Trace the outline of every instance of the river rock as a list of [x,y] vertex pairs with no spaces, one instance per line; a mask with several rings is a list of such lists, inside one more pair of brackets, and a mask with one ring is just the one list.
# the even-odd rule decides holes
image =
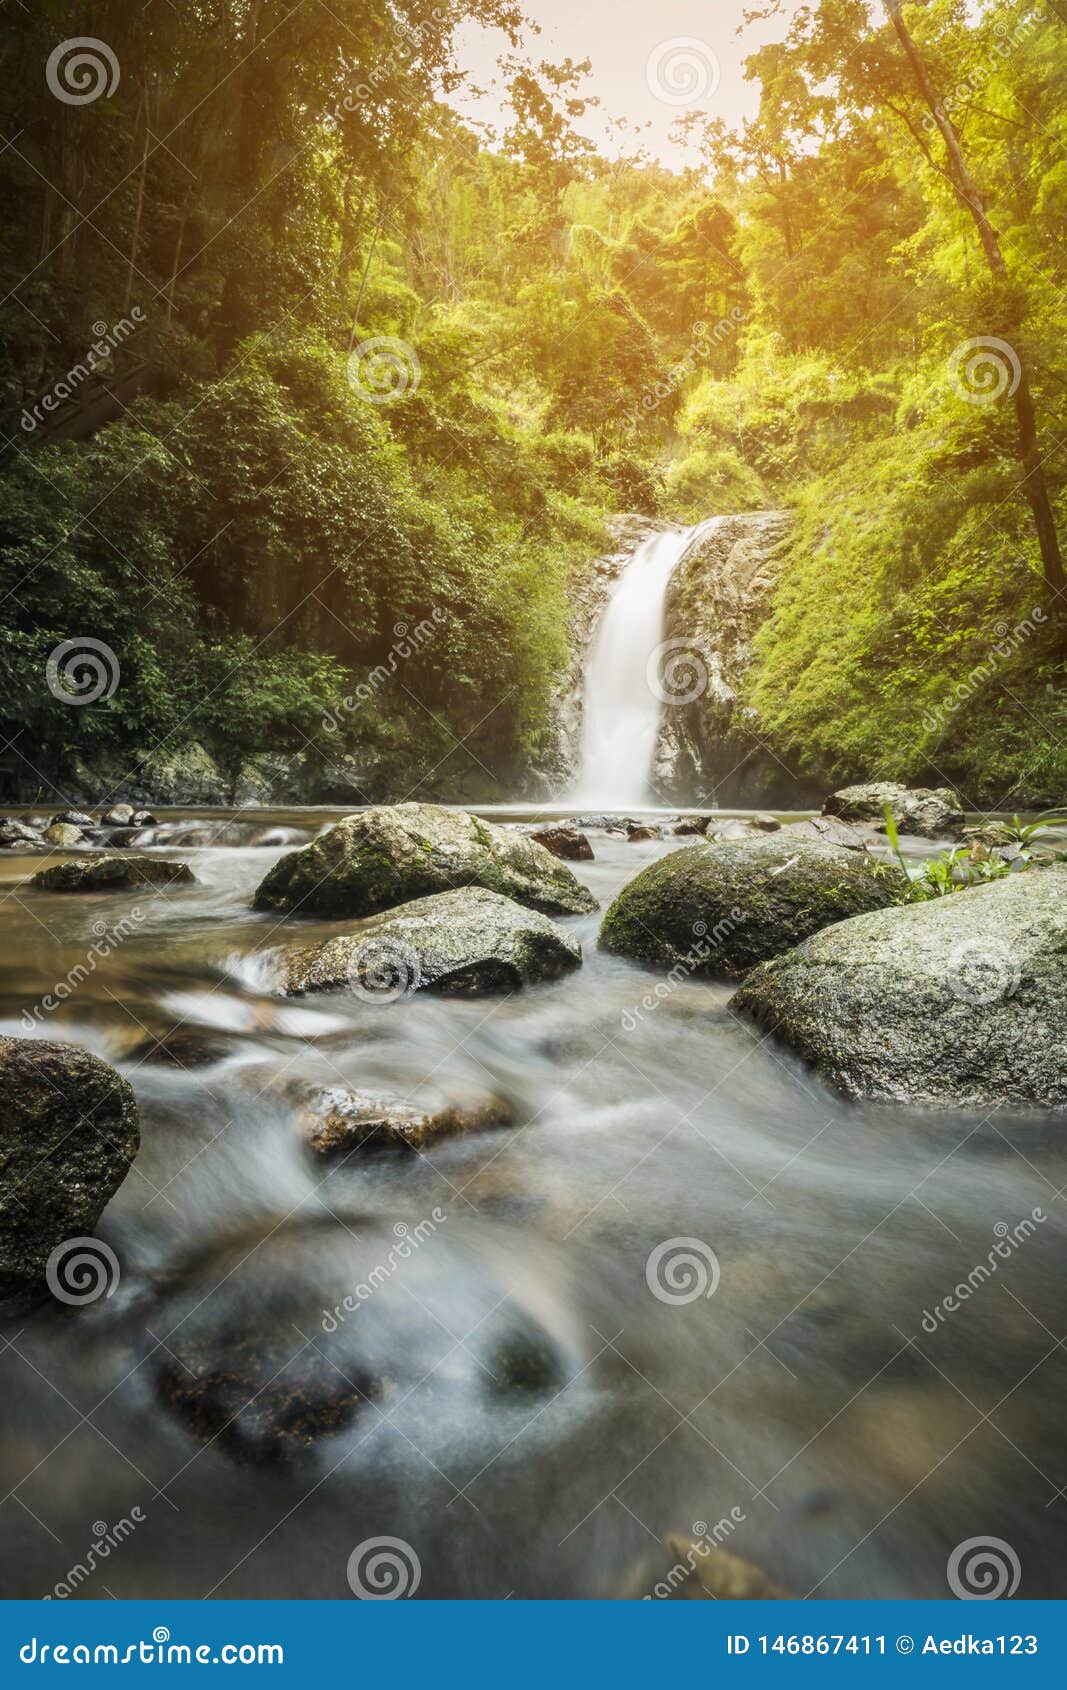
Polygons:
[[8,820],[0,823],[0,848],[17,848],[24,845],[39,846],[42,842],[40,832],[24,823],[14,820]]
[[1062,1059],[1067,1032],[1064,957],[1067,952],[1067,864],[1038,868],[927,902],[861,915],[810,937],[795,950],[754,971],[732,1001],[735,1007],[776,1031],[829,1082],[849,1094],[951,1108],[1021,1104],[1060,1107],[1067,1103],[1067,1066]]
[[421,989],[447,994],[477,995],[499,991],[511,991],[535,982],[555,979],[581,965],[581,946],[546,917],[482,887],[469,887],[410,902],[361,924],[357,932],[289,952],[284,958],[284,990],[290,995],[349,988],[365,999],[384,1003]]
[[597,908],[596,900],[566,866],[533,839],[480,820],[465,812],[429,804],[406,803],[373,808],[348,817],[305,847],[280,859],[265,877],[254,896],[254,908],[340,917],[364,917],[415,899],[467,886],[482,887],[547,914],[579,914]]
[[654,824],[632,823],[627,830],[627,837],[630,842],[643,842],[662,838],[662,830]]
[[68,823],[56,822],[45,828],[42,837],[43,841],[52,846],[62,848],[72,848],[85,843],[85,837],[80,827]]
[[101,825],[105,827],[126,827],[130,825],[135,813],[132,805],[125,803],[119,803],[109,808],[101,817]]
[[862,851],[867,850],[870,834],[866,837],[855,828],[837,817],[829,816],[815,816],[801,821],[785,824],[779,831],[795,838],[818,839],[850,849]]
[[954,793],[948,788],[931,789],[919,788],[909,789],[897,783],[888,782],[855,785],[835,791],[823,804],[823,813],[847,821],[869,821],[884,825],[884,808],[887,803],[899,832],[926,837],[957,837],[963,829],[964,814]]
[[769,813],[757,813],[751,817],[752,826],[759,831],[767,833],[773,833],[781,830],[782,824],[777,817]]
[[77,1046],[0,1037],[0,1297],[30,1288],[42,1282],[50,1254],[62,1241],[91,1233],[103,1209],[128,1172],[140,1143],[137,1106],[131,1086],[106,1064]]
[[50,818],[50,825],[67,824],[83,830],[92,828],[95,824],[92,816],[82,811],[68,810],[55,815]]
[[347,1358],[342,1371],[323,1350],[326,1340],[313,1328],[315,1342],[303,1341],[298,1330],[261,1321],[203,1333],[179,1331],[157,1367],[156,1381],[161,1399],[203,1444],[211,1444],[237,1465],[290,1466],[305,1458],[321,1438],[341,1432],[379,1392],[379,1383]]
[[835,845],[777,835],[687,846],[648,866],[625,887],[605,914],[600,936],[601,948],[642,961],[684,967],[692,974],[738,976],[762,960],[779,954],[828,924],[888,905],[906,883],[900,871],[881,869],[870,859]]
[[588,839],[584,833],[575,828],[558,826],[540,829],[529,836],[556,857],[567,860],[593,860],[594,854]]
[[747,821],[737,818],[724,818],[713,817],[708,822],[704,831],[707,839],[715,841],[737,839],[747,839],[752,837],[752,830]]
[[421,1108],[394,1094],[382,1096],[332,1087],[317,1098],[303,1115],[306,1142],[314,1155],[328,1161],[358,1152],[392,1149],[417,1152],[443,1138],[509,1125],[514,1118],[511,1108],[499,1098],[487,1097],[478,1101],[446,1103],[434,1108]]
[[195,878],[190,868],[182,862],[150,857],[126,858],[114,856],[102,856],[98,858],[79,858],[54,865],[35,874],[29,884],[41,889],[63,892],[90,892],[137,889],[147,886],[171,886],[194,883]]

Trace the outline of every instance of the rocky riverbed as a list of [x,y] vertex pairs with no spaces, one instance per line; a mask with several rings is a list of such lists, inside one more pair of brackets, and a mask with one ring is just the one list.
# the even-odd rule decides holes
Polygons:
[[[1061,1110],[1030,1103],[913,1104],[844,1094],[781,1036],[783,1019],[737,1013],[737,980],[709,969],[617,956],[597,943],[602,920],[623,887],[679,849],[706,851],[698,827],[735,841],[810,837],[808,817],[569,817],[593,856],[545,857],[582,888],[571,913],[531,909],[544,861],[521,844],[559,815],[503,813],[524,872],[509,896],[470,877],[445,930],[489,950],[559,932],[567,965],[444,997],[386,969],[346,968],[337,989],[287,997],[276,965],[363,931],[351,916],[252,907],[278,859],[311,843],[338,814],[285,811],[242,818],[158,815],[135,853],[188,866],[193,877],[68,890],[29,878],[77,855],[16,838],[0,857],[8,946],[0,1034],[77,1046],[107,1063],[136,1097],[141,1147],[101,1219],[77,1222],[99,1242],[95,1296],[69,1282],[11,1310],[4,1326],[4,1590],[31,1597],[53,1591],[118,1522],[135,1528],[76,1585],[79,1596],[348,1596],[352,1547],[372,1537],[400,1538],[418,1554],[421,1596],[631,1597],[650,1593],[687,1547],[706,1593],[942,1597],[947,1556],[966,1538],[998,1536],[1013,1548],[1026,1596],[1064,1596],[1061,1289],[1067,1255]],[[872,912],[810,931],[801,945],[831,967],[830,936],[923,916],[925,906],[895,911],[878,898]],[[810,851],[758,852],[764,873],[825,859],[850,889],[861,872],[838,835]],[[79,1076],[58,1073],[53,1124],[79,1119]],[[947,841],[905,839],[910,864]],[[93,817],[89,857],[116,845]],[[509,907],[504,930],[487,932],[497,901]],[[947,900],[988,899],[1010,881]],[[980,1026],[982,1003],[953,1004]],[[881,862],[889,846],[861,823]]]

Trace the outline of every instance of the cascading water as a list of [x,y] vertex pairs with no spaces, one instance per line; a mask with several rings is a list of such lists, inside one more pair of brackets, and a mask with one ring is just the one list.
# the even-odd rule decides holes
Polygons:
[[690,547],[720,519],[715,518],[683,531],[668,531],[652,535],[638,547],[611,595],[593,641],[585,675],[580,766],[573,795],[575,802],[589,806],[638,807],[649,804],[651,775],[664,697],[657,684],[656,657],[663,640],[666,593],[673,572]]

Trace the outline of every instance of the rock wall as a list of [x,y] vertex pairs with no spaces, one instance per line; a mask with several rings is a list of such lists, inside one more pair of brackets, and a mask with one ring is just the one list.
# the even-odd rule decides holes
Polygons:
[[668,589],[665,623],[671,669],[664,672],[664,694],[678,701],[665,703],[654,772],[655,785],[665,802],[698,805],[803,805],[817,796],[775,753],[758,733],[754,713],[742,703],[743,682],[752,660],[753,640],[769,610],[793,521],[789,512],[769,511],[725,517],[682,559]]

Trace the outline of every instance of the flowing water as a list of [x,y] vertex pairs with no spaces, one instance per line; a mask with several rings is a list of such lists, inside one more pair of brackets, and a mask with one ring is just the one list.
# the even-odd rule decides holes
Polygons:
[[617,582],[603,612],[592,644],[585,678],[580,762],[573,802],[586,807],[628,808],[645,806],[651,800],[651,776],[663,702],[662,673],[663,645],[665,600],[672,573],[691,546],[721,519],[712,519],[688,530],[657,532],[639,546]]
[[[289,812],[228,833],[231,840],[284,828],[283,844],[218,844],[217,822],[180,822],[197,885],[156,895],[58,896],[24,887],[41,856],[0,858],[7,947],[1,1030],[81,1042],[116,1064],[135,1086],[142,1114],[143,1150],[97,1229],[122,1265],[114,1295],[80,1309],[48,1301],[3,1324],[3,1595],[44,1596],[103,1543],[110,1553],[74,1580],[80,1597],[349,1597],[348,1558],[368,1538],[399,1538],[419,1557],[422,1597],[616,1597],[646,1592],[671,1564],[657,1540],[726,1521],[718,1540],[800,1596],[946,1596],[946,1557],[963,1539],[997,1536],[1020,1558],[1023,1596],[1064,1596],[1063,1284],[1067,1267],[1062,1129],[1050,1120],[930,1116],[842,1102],[728,1008],[729,986],[685,978],[657,997],[654,972],[596,951],[596,915],[566,922],[585,944],[585,966],[564,981],[498,999],[367,1002],[345,994],[288,1002],[271,994],[265,953],[345,927],[252,914],[251,892],[279,853],[328,818]],[[212,1344],[224,1355],[263,1348],[262,1383],[291,1365],[359,1383],[364,1405],[294,1466],[238,1465],[224,1436],[208,1442],[174,1411],[166,1386]],[[298,1125],[309,1094],[323,1085],[396,1090],[417,1100],[490,1091],[512,1103],[515,1125],[436,1144],[427,1154],[314,1162]],[[633,843],[594,831],[595,862],[575,865],[601,902],[676,841]],[[136,903],[141,917],[54,1014],[32,1012]],[[948,1315],[943,1300],[1035,1208],[1045,1216]]]

